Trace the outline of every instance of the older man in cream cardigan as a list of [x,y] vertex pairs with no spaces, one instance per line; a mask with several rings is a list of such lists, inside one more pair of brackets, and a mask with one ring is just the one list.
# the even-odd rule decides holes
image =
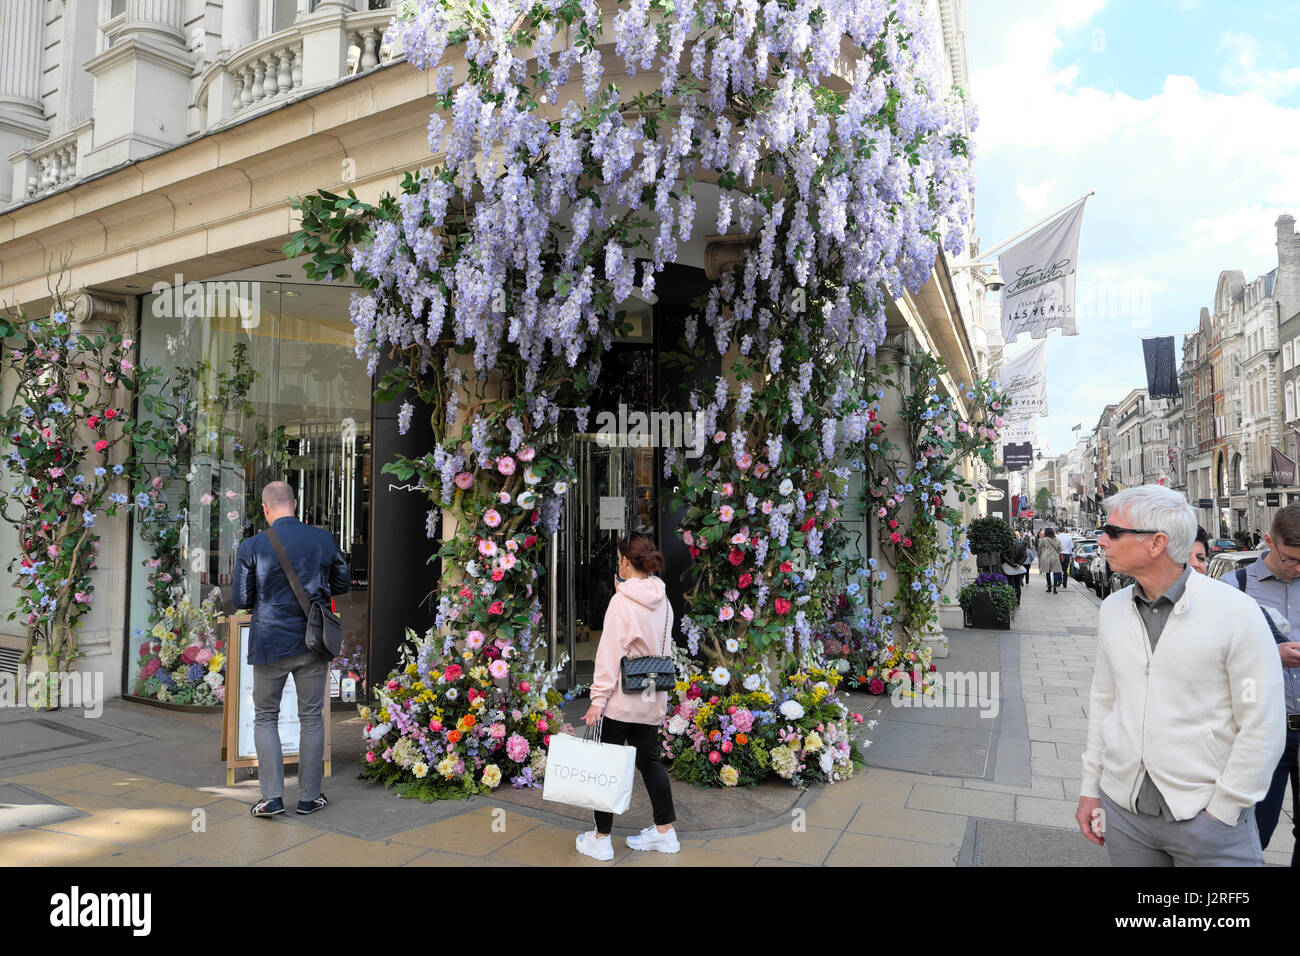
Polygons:
[[1263,865],[1253,806],[1265,795],[1284,744],[1284,695],[1277,649],[1262,611],[1254,601],[1230,585],[1194,573],[1187,561],[1197,528],[1194,512],[1183,495],[1162,486],[1148,485],[1125,490],[1102,503],[1108,518],[1099,541],[1111,569],[1134,577],[1137,582],[1103,601],[1077,819],[1084,836],[1107,847],[1113,866]]

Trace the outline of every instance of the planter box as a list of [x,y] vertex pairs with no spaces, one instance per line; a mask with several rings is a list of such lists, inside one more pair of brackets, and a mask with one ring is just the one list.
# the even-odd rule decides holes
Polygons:
[[973,595],[971,601],[971,609],[967,617],[968,627],[979,629],[1010,629],[1010,616],[1003,618],[999,613],[990,596],[987,592],[976,591]]

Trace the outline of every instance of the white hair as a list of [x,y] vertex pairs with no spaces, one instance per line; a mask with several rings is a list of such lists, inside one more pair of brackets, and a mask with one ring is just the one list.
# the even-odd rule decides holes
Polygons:
[[1184,495],[1164,486],[1149,484],[1126,489],[1102,501],[1102,507],[1108,515],[1123,510],[1134,527],[1164,533],[1167,537],[1166,551],[1175,563],[1187,564],[1197,532],[1197,521],[1195,512]]

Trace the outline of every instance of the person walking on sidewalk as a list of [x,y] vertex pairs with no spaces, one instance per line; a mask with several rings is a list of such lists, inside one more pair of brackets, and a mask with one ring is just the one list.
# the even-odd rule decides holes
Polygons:
[[1057,534],[1057,540],[1060,553],[1063,573],[1058,578],[1061,587],[1068,588],[1070,565],[1074,546],[1073,535],[1067,531],[1063,530]]
[[[270,817],[283,813],[283,758],[278,727],[282,695],[288,676],[293,675],[300,723],[300,747],[298,764],[299,814],[311,814],[329,803],[321,790],[324,768],[324,712],[329,662],[306,648],[307,620],[266,532],[245,539],[238,548],[231,598],[235,608],[252,608],[247,661],[253,665],[254,740],[258,758],[261,799],[250,811],[256,817]],[[310,601],[328,604],[331,596],[350,591],[349,567],[330,533],[297,520],[294,490],[282,480],[267,484],[262,492],[263,514],[280,541]]]
[[1103,502],[1107,517],[1099,542],[1110,567],[1137,580],[1102,602],[1098,631],[1098,654],[1090,692],[1087,736],[1076,822],[1089,840],[1106,847],[1113,866],[1263,865],[1263,855],[1253,807],[1265,795],[1284,742],[1284,698],[1277,651],[1264,616],[1247,596],[1224,582],[1194,573],[1187,561],[1196,531],[1195,514],[1183,495],[1157,484],[1124,490]]
[[[668,774],[660,758],[659,724],[667,708],[667,692],[660,691],[647,698],[640,693],[627,693],[621,687],[620,666],[623,657],[662,656],[671,652],[671,640],[664,641],[672,632],[673,613],[664,582],[658,575],[664,567],[664,558],[649,535],[634,532],[617,544],[619,559],[615,593],[608,606],[597,651],[590,694],[591,704],[583,719],[589,727],[602,720],[601,742],[633,745],[637,750],[636,764],[650,797],[655,824],[626,839],[631,849],[677,853],[681,847],[672,824],[676,818]],[[595,812],[595,829],[579,835],[576,842],[577,851],[600,860],[613,859],[612,832],[613,813]]]
[[1025,573],[1024,584],[1028,585],[1028,574],[1031,568],[1036,546],[1034,535],[1030,530],[1026,530],[1022,536],[1022,542],[1024,546],[1024,563]]
[[1059,547],[1052,528],[1048,528],[1039,540],[1037,549],[1040,571],[1047,577],[1047,585],[1046,589],[1048,593],[1055,593],[1061,570],[1061,557]]
[[1027,580],[1027,562],[1029,561],[1028,550],[1023,539],[1016,537],[1014,548],[1009,552],[1001,552],[1002,571],[1008,581],[1015,589],[1017,605],[1021,604],[1021,594],[1023,586]]
[[1273,629],[1284,684],[1286,733],[1285,748],[1274,770],[1267,794],[1255,807],[1262,847],[1267,848],[1278,824],[1289,780],[1291,791],[1293,844],[1291,866],[1300,866],[1300,754],[1296,753],[1300,745],[1300,643],[1286,639],[1291,635],[1300,633],[1300,502],[1279,509],[1264,540],[1267,550],[1257,561],[1236,572],[1236,585],[1267,611],[1281,615],[1283,623]]

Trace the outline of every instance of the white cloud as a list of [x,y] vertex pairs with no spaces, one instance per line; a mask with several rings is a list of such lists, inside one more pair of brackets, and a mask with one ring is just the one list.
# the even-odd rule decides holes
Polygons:
[[1258,93],[1270,98],[1281,98],[1287,96],[1300,87],[1300,67],[1281,69],[1259,66],[1259,44],[1255,37],[1245,34],[1228,32],[1224,34],[1218,47],[1218,51],[1226,51],[1231,55],[1220,72],[1220,80],[1229,88],[1247,90]]
[[1051,179],[1036,185],[1022,184],[1017,185],[1017,194],[1028,213],[1037,213],[1045,207],[1048,197],[1056,186],[1056,179]]

